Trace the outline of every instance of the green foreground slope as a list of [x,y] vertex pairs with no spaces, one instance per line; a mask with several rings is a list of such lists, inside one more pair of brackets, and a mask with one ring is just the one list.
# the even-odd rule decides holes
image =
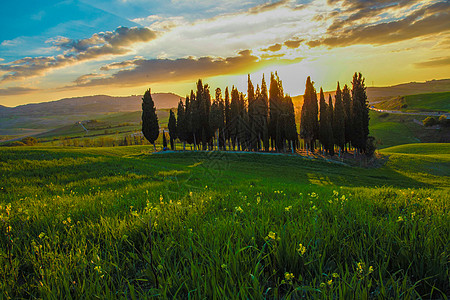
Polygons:
[[[293,156],[243,153],[197,152],[150,154],[152,147],[137,146],[133,147],[72,149],[62,148],[0,148],[0,199],[2,215],[0,245],[0,292],[7,297],[77,298],[134,297],[155,296],[171,298],[277,298],[281,297],[332,298],[402,298],[409,297],[444,298],[449,291],[449,223],[449,158],[446,150],[424,154],[403,154],[401,149],[385,149],[390,160],[380,169],[362,169]],[[410,165],[426,166],[430,163],[442,169],[437,173],[430,168],[417,171]]]

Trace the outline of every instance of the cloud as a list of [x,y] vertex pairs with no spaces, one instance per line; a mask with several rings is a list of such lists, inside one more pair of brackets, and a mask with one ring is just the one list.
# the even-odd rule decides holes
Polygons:
[[39,90],[34,88],[18,87],[10,87],[6,88],[0,89],[0,95],[3,96],[19,95],[23,94],[27,94]]
[[426,68],[441,67],[450,66],[450,56],[446,56],[448,57],[439,57],[433,58],[427,61],[416,63],[414,63],[414,66],[418,68]]
[[[176,59],[138,59],[121,62],[120,64],[127,67],[134,65],[132,69],[121,70],[107,78],[95,78],[89,79],[93,74],[84,75],[76,80],[74,83],[80,86],[115,85],[129,86],[147,84],[161,82],[174,82],[223,75],[237,74],[241,72],[247,72],[270,64],[274,62],[278,64],[299,62],[303,58],[299,58],[292,60],[284,60],[277,57],[258,57],[252,54],[250,50],[245,50],[240,52],[235,56],[224,58],[205,57],[195,58],[191,57]],[[105,69],[111,69],[110,65]],[[119,64],[115,62],[115,67]]]
[[[317,40],[312,40],[307,43],[310,47],[316,47],[322,45],[330,47],[339,47],[357,44],[365,44],[382,45],[442,32],[449,31],[450,27],[450,2],[446,1],[433,4],[414,11],[405,17],[401,19],[393,21],[374,24],[364,24],[356,26],[350,26],[340,30],[332,30],[331,36]],[[359,7],[364,5],[359,3]],[[333,24],[330,28],[334,29]]]
[[284,42],[284,45],[288,47],[289,48],[294,49],[299,47],[302,42],[304,42],[304,39],[299,39],[301,40],[289,40]]
[[46,57],[28,57],[4,64],[0,64],[0,70],[7,72],[2,78],[1,81],[17,80],[34,76],[41,75],[50,70],[59,68],[85,61],[94,59],[110,55],[123,55],[131,51],[128,47],[135,43],[142,42],[146,42],[156,38],[156,33],[148,28],[139,28],[135,27],[131,28],[119,27],[114,31],[110,31],[97,33],[86,39],[76,40],[61,37],[48,41],[61,49],[65,50],[64,54]]
[[282,45],[278,43],[273,45],[272,45],[267,48],[263,49],[261,50],[263,51],[267,51],[265,52],[270,51],[275,52],[281,50],[282,46]]

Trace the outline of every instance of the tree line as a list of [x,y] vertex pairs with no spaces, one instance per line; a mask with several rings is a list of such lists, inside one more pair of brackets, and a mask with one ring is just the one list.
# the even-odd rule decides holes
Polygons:
[[[337,148],[340,154],[352,147],[359,153],[374,154],[374,139],[369,136],[369,110],[364,79],[360,73],[354,73],[351,91],[347,84],[341,89],[338,81],[334,102],[330,94],[327,103],[322,88],[320,88],[319,99],[313,82],[307,78],[298,132],[296,122],[294,105],[291,97],[284,93],[282,82],[276,72],[271,74],[269,90],[263,74],[261,85],[256,84],[256,89],[249,75],[246,95],[233,86],[230,91],[227,86],[223,96],[220,88],[215,89],[214,97],[211,96],[210,87],[199,79],[196,85],[196,91],[192,90],[184,102],[180,99],[177,110],[177,116],[171,109],[168,126],[170,146],[174,150],[174,142],[177,138],[182,143],[184,151],[187,143],[193,145],[194,150],[210,150],[259,151],[294,152],[301,147],[299,138],[303,139],[305,150],[313,152],[318,148],[332,156]],[[159,135],[159,126],[155,108],[149,88],[143,96],[142,131],[146,139],[155,146],[155,142]],[[167,148],[167,139],[163,131],[164,148]]]

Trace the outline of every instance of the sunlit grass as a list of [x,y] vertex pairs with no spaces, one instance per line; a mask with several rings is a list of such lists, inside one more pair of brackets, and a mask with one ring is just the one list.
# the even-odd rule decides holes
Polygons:
[[[0,289],[3,297],[80,298],[140,298],[152,296],[172,298],[377,298],[444,298],[449,291],[449,192],[443,183],[449,179],[443,175],[427,182],[428,173],[407,176],[400,170],[401,162],[394,161],[379,169],[361,169],[294,157],[248,154],[192,152],[157,155],[150,155],[151,147],[133,147],[76,149],[20,148],[0,149],[0,231]],[[407,164],[415,163],[411,154]],[[392,153],[393,158],[403,156]],[[406,169],[410,174],[416,169]]]

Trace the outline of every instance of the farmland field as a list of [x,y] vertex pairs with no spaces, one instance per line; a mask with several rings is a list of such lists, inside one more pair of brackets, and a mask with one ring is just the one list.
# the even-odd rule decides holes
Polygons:
[[449,277],[450,242],[449,191],[450,157],[448,144],[412,144],[382,150],[386,163],[380,168],[359,168],[296,156],[245,153],[201,152],[151,153],[153,146],[82,148],[21,147],[0,149],[0,202],[1,206],[0,267],[0,293],[6,298],[140,298],[152,296],[174,298],[356,298],[422,298],[445,299],[450,292]]

